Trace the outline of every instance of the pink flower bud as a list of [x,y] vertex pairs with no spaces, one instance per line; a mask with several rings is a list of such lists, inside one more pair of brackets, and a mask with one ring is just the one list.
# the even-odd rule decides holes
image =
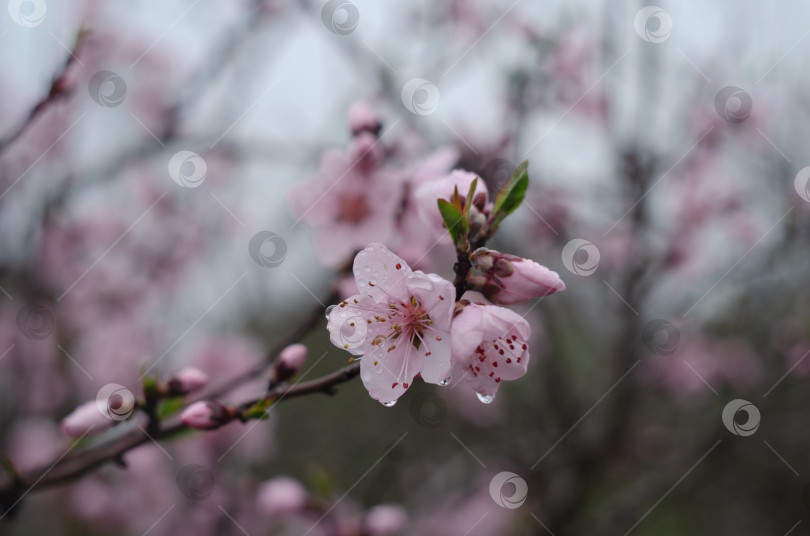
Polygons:
[[294,344],[288,346],[283,349],[275,361],[272,368],[271,378],[274,383],[285,381],[303,368],[307,357],[307,348],[302,344]]
[[181,414],[181,421],[187,426],[195,429],[210,430],[215,429],[231,421],[235,415],[232,409],[216,401],[201,401],[190,405]]
[[[557,273],[531,260],[518,257],[483,248],[479,248],[470,256],[473,267],[473,271],[468,282],[473,289],[483,292],[488,299],[499,304],[512,304],[524,302],[534,298],[547,296],[556,292],[565,290],[565,285]],[[481,275],[487,276],[484,284]]]
[[405,511],[402,507],[395,505],[380,505],[374,507],[367,512],[364,520],[365,534],[372,536],[388,536],[399,533],[404,527],[407,521],[407,516]]
[[353,135],[357,135],[361,132],[368,131],[375,135],[377,135],[381,127],[378,115],[376,111],[369,102],[362,100],[357,100],[349,107],[349,124]]
[[284,476],[278,476],[264,482],[260,485],[257,494],[257,502],[259,510],[270,516],[281,516],[299,513],[305,510],[309,501],[309,494],[300,482],[292,477]]
[[61,428],[64,433],[71,437],[82,437],[86,435],[94,435],[102,432],[112,426],[115,422],[100,412],[98,409],[96,401],[89,401],[82,404],[75,409],[61,421]]
[[208,382],[208,378],[207,374],[196,368],[188,367],[179,370],[169,379],[168,384],[169,394],[175,396],[188,394],[204,387]]

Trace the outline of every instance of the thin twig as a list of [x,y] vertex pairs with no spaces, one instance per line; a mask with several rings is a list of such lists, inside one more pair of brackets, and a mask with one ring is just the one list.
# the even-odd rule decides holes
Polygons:
[[[151,440],[142,427],[135,427],[123,435],[82,451],[71,457],[66,457],[57,464],[52,462],[34,470],[19,473],[12,479],[4,475],[0,481],[0,503],[5,507],[16,502],[18,497],[29,491],[41,491],[76,479],[109,462],[122,462],[122,456],[127,452]],[[269,391],[262,399],[285,400],[314,393],[335,394],[337,385],[349,381],[359,374],[360,367],[359,363],[355,363],[317,379],[292,385],[280,385]],[[180,422],[177,416],[166,423],[151,437],[155,440],[164,439],[187,429],[185,425]],[[251,405],[250,401],[242,405]]]

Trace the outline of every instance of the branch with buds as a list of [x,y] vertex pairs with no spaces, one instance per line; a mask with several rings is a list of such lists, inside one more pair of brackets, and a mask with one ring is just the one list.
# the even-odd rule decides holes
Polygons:
[[[460,196],[457,184],[450,200],[438,199],[438,209],[456,248],[457,261],[454,267],[455,274],[456,300],[460,300],[466,290],[483,290],[481,280],[485,275],[471,273],[474,258],[496,232],[501,222],[522,204],[529,181],[527,172],[528,162],[524,161],[514,171],[511,177],[499,190],[493,203],[488,205],[486,187],[481,191],[477,177],[473,179],[465,196]],[[486,275],[494,268],[479,266]]]
[[[146,442],[170,439],[187,429],[216,428],[235,418],[242,420],[261,418],[272,405],[280,401],[317,393],[335,395],[338,385],[351,380],[359,374],[359,364],[353,364],[319,378],[290,385],[287,381],[300,371],[306,361],[306,349],[303,345],[290,343],[299,340],[321,321],[323,311],[318,307],[295,329],[280,341],[269,354],[272,360],[267,391],[260,397],[233,406],[221,404],[216,399],[249,380],[263,374],[268,364],[262,364],[203,393],[207,378],[202,372],[195,369],[182,369],[163,382],[149,376],[144,379],[144,397],[140,400],[129,400],[126,395],[112,394],[99,409],[98,401],[85,402],[62,421],[62,429],[67,435],[79,438],[69,451],[41,467],[28,471],[16,471],[11,460],[4,457],[0,461],[4,470],[0,475],[0,516],[14,510],[29,492],[43,490],[72,481],[108,463],[116,463],[125,467],[124,454]],[[146,429],[138,424],[126,432],[73,452],[79,442],[87,437],[134,420],[139,413],[134,409],[139,409],[148,417]],[[161,421],[158,410],[161,402],[182,401],[184,396],[189,404],[181,416],[177,416]],[[198,419],[200,406],[218,408],[220,421],[217,426],[200,426]],[[124,415],[122,419],[109,418],[110,413]]]

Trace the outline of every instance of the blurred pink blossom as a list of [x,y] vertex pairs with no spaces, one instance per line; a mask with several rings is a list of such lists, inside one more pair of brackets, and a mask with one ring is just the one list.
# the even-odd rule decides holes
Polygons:
[[379,505],[370,509],[366,514],[364,519],[364,523],[365,532],[370,536],[390,536],[398,533],[403,530],[407,522],[407,513],[401,506],[395,505]]
[[349,260],[354,253],[372,242],[387,242],[392,236],[395,215],[399,198],[400,184],[393,173],[380,167],[380,150],[377,139],[365,132],[355,139],[348,155],[332,149],[324,153],[316,179],[292,188],[287,195],[294,216],[311,227],[314,250],[319,259],[325,266],[335,267]]
[[430,183],[448,174],[453,165],[458,161],[459,156],[458,151],[450,147],[445,147],[435,151],[423,160],[400,171],[404,192],[403,206],[397,219],[395,236],[392,242],[395,252],[410,264],[414,269],[429,269],[430,263],[436,242],[436,237],[432,232],[428,232],[422,219],[419,214],[419,203],[415,195],[420,186]]
[[[454,170],[448,175],[437,180],[423,183],[414,193],[418,212],[423,222],[430,230],[434,238],[441,238],[442,242],[449,243],[450,239],[445,229],[443,221],[438,209],[437,200],[442,199],[450,201],[457,187],[460,199],[465,200],[473,181],[478,178],[476,174],[461,170]],[[479,178],[475,191],[475,196],[481,196],[485,203],[487,198],[487,189],[484,181]]]
[[675,352],[669,355],[654,355],[650,357],[650,367],[646,374],[647,380],[663,387],[679,401],[688,402],[708,396],[724,387],[740,392],[750,389],[756,386],[761,376],[761,365],[756,356],[744,341],[737,339],[709,339],[702,335],[682,332],[679,346]]
[[260,511],[269,516],[285,516],[303,512],[306,508],[309,501],[309,493],[298,480],[288,476],[278,476],[262,483],[257,492],[256,502]]

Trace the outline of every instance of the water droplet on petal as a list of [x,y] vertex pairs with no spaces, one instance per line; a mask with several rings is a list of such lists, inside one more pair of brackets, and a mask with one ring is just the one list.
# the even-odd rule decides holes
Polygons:
[[449,377],[444,379],[437,384],[440,386],[446,386],[450,384],[451,378]]
[[394,400],[389,402],[385,402],[382,404],[386,407],[392,407],[396,404],[396,400]]
[[329,319],[330,313],[335,309],[336,305],[329,305],[325,310],[325,315],[327,319]]
[[485,404],[490,404],[494,399],[494,395],[485,395],[480,393],[476,393],[477,396],[480,401]]

